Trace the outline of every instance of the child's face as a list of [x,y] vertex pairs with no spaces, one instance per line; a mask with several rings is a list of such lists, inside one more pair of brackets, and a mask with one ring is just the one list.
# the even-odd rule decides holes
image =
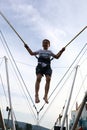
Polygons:
[[45,50],[49,50],[48,49],[50,45],[51,44],[47,41],[43,41],[43,47]]

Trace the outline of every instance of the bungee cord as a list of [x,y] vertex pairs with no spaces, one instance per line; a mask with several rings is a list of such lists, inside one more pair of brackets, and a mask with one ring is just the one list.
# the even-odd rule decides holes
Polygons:
[[75,34],[77,35],[66,44],[65,48],[73,41],[86,29],[87,29],[87,26],[86,26],[77,34]]
[[0,76],[1,83],[5,97],[7,105],[8,103],[7,97],[5,89],[2,78],[1,73]]
[[87,48],[83,53],[78,62],[78,65],[79,63],[86,52],[87,50]]
[[[83,31],[85,31],[86,28],[87,30],[87,26],[86,26],[78,33],[66,44],[64,48],[65,48],[70,45],[70,43],[74,41]],[[54,58],[51,58],[52,61]]]
[[[81,65],[87,60],[87,56],[80,64]],[[86,50],[83,55],[84,55],[87,50],[86,48]]]
[[[4,36],[0,30],[0,32],[2,37],[9,52],[11,57],[11,58],[10,59],[9,55],[6,49],[5,50],[7,53],[13,67],[16,75],[20,83],[24,93],[29,104],[34,115],[34,116],[36,120],[36,117],[34,111],[32,109],[31,105],[30,105],[28,97],[27,97],[22,85],[20,80],[14,67],[15,64],[17,70],[19,74],[20,75],[21,75],[17,66],[13,57],[10,50],[4,37]],[[27,90],[28,94],[33,104],[33,107],[34,105],[36,112],[37,110],[37,109],[34,103],[32,98],[31,97],[30,92],[29,94],[28,88]],[[26,84],[25,83],[22,77],[22,75],[21,77],[25,87],[27,88]],[[11,59],[12,57],[12,59],[14,63],[14,66],[11,60]],[[4,43],[3,45],[5,49]],[[2,39],[1,38],[1,40],[2,40]],[[3,40],[2,42],[3,43]]]
[[[0,79],[3,90],[5,97],[7,105],[8,103],[7,97],[4,85],[1,74],[0,75]],[[0,66],[0,68],[3,62],[4,57],[2,57],[2,61],[1,61]]]
[[0,58],[1,59],[2,59],[1,63],[0,64],[0,68],[3,61],[3,58]]
[[25,42],[18,33],[15,29],[7,19],[1,11],[0,10],[0,14],[8,24],[16,34],[22,42],[23,44],[27,44]]

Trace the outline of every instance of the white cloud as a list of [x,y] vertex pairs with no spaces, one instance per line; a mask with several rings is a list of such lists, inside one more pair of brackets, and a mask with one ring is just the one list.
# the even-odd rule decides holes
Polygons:
[[56,28],[52,25],[48,23],[48,21],[41,16],[37,9],[32,6],[33,5],[21,4],[14,4],[13,3],[12,8],[15,13],[15,16],[14,17],[17,23],[16,24],[18,27],[18,24],[21,24],[21,26],[28,26],[30,27],[31,25],[32,29],[33,30],[39,33],[40,31],[40,35],[43,35],[40,37],[45,38],[49,38],[52,42],[52,44],[53,48],[57,48],[57,42],[58,44],[61,40],[61,35],[63,38],[63,35],[66,35],[64,31]]

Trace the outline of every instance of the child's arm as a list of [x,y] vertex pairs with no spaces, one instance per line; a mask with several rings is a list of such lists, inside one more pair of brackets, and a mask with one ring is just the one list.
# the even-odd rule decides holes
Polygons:
[[65,50],[65,47],[63,47],[55,56],[54,54],[54,58],[58,59]]
[[26,48],[30,55],[36,55],[36,52],[33,52],[29,47],[27,44],[24,44],[25,49]]

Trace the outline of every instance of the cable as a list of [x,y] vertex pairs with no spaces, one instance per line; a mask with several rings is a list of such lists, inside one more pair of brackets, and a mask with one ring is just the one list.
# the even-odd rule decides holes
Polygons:
[[84,31],[87,27],[86,25],[77,35],[66,44],[65,48],[73,41]]
[[2,60],[0,64],[0,68],[3,61],[3,58],[1,58]]
[[[86,52],[87,50],[87,48],[83,53],[78,62],[78,65],[80,61]],[[82,63],[81,62],[81,64],[82,64]]]
[[6,94],[4,85],[2,79],[1,75],[0,73],[0,78],[3,90],[6,100],[6,101],[8,105],[7,95]]

